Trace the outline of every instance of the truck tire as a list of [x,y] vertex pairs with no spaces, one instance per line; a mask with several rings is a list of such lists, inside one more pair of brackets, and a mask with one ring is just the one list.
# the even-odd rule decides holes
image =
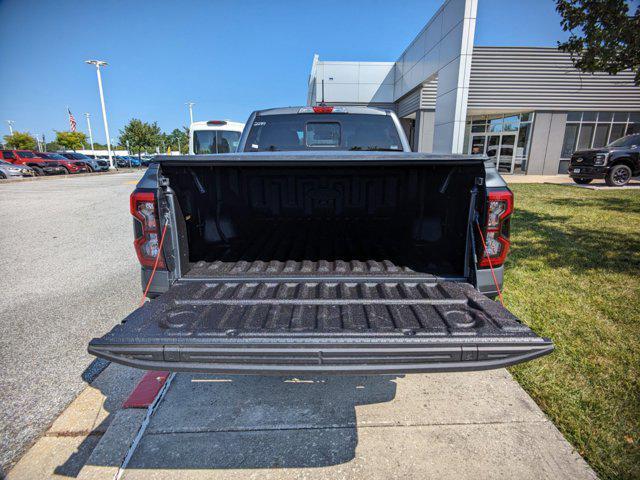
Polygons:
[[66,175],[70,174],[70,172],[67,167],[63,167],[63,172],[62,170],[61,174]]
[[624,164],[619,164],[613,166],[606,175],[605,180],[606,184],[611,187],[619,187],[623,186],[627,184],[631,178],[632,174],[631,168]]
[[44,171],[40,168],[41,167],[35,166],[30,167],[35,171],[36,176],[42,176],[44,175]]
[[573,181],[577,184],[581,185],[585,185],[591,183],[593,179],[583,178],[573,178]]

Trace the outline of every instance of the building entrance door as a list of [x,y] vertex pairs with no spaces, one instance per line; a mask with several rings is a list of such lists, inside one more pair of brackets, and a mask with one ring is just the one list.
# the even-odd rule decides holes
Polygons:
[[501,133],[499,134],[476,134],[471,136],[471,146],[470,150],[472,154],[485,154],[493,161],[500,172],[505,173],[513,173],[515,164],[515,153],[516,135],[513,133]]

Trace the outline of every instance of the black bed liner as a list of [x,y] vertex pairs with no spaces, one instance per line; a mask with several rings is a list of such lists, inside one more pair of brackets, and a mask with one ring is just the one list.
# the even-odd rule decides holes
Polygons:
[[532,359],[550,352],[553,348],[550,341],[538,337],[503,307],[482,295],[467,283],[434,281],[354,281],[348,278],[341,281],[280,281],[258,277],[232,281],[179,281],[165,294],[135,311],[120,325],[103,337],[90,342],[89,351],[95,355],[139,368],[235,373],[402,373],[426,371],[475,370],[505,366]]

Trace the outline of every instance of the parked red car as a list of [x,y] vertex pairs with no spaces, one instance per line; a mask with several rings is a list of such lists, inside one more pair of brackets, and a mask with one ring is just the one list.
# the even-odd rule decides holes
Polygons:
[[26,150],[0,150],[1,155],[3,160],[15,164],[27,165],[32,168],[38,176],[47,175],[61,174],[66,172],[65,168],[61,166],[57,160],[51,160],[44,158],[37,152]]
[[61,154],[48,152],[39,152],[38,155],[43,158],[50,160],[56,161],[65,169],[65,173],[71,174],[75,173],[90,172],[89,168],[86,162],[79,160],[70,159],[63,156]]

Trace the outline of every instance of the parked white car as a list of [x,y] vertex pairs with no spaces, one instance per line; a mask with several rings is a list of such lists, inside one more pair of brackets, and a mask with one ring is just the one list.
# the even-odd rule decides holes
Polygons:
[[244,123],[230,121],[228,120],[212,120],[206,121],[193,122],[190,127],[189,144],[189,154],[207,154],[230,153],[235,152],[239,143],[240,137],[244,127]]

